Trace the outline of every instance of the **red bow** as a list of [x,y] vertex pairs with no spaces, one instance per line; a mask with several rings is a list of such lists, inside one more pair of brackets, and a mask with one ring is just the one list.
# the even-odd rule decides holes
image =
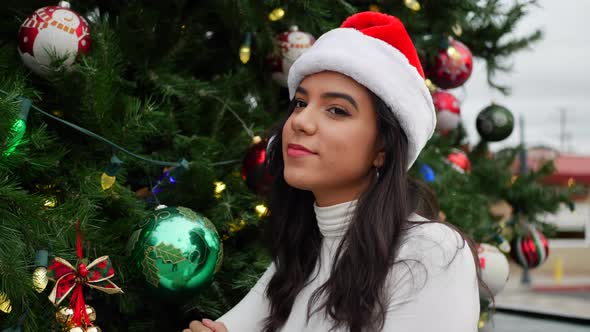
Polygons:
[[[69,306],[74,310],[72,321],[77,326],[82,326],[82,319],[86,320],[84,326],[92,325],[86,311],[86,307],[83,294],[83,285],[85,285],[100,290],[109,294],[124,293],[121,289],[108,279],[114,277],[114,270],[108,256],[102,256],[91,263],[87,266],[80,261],[75,269],[68,261],[56,256],[53,262],[48,268],[48,278],[56,283],[49,297],[50,301],[57,305],[61,302],[73,291]],[[77,252],[79,260],[82,261],[82,236],[79,227],[79,219],[76,224],[77,236]]]

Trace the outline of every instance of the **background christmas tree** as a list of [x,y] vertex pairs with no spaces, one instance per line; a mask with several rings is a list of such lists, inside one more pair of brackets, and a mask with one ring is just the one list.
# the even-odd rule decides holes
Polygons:
[[[511,167],[521,151],[518,147],[493,154],[487,147],[487,141],[498,141],[511,133],[514,122],[509,110],[494,105],[477,119],[482,141],[468,143],[460,121],[458,100],[438,89],[460,86],[469,76],[472,60],[468,52],[486,61],[489,85],[507,93],[509,87],[496,85],[493,74],[509,70],[510,56],[542,37],[540,32],[515,38],[511,33],[520,19],[536,4],[532,1],[503,4],[496,0],[388,1],[72,1],[72,9],[88,20],[89,38],[82,29],[67,31],[69,23],[51,15],[26,21],[36,9],[56,3],[20,0],[3,4],[0,32],[0,250],[0,329],[32,331],[64,330],[54,317],[57,310],[47,298],[55,283],[50,282],[44,291],[32,274],[46,277],[44,268],[58,256],[77,266],[75,223],[79,218],[84,237],[82,248],[89,262],[103,255],[109,255],[116,275],[111,279],[126,292],[121,295],[110,295],[84,287],[85,301],[97,310],[96,325],[107,331],[178,331],[192,319],[220,316],[240,300],[270,262],[263,240],[265,219],[264,192],[270,180],[261,170],[268,129],[285,114],[289,98],[283,82],[289,61],[313,41],[293,27],[317,37],[357,11],[374,10],[398,16],[406,25],[427,70],[442,125],[410,172],[416,178],[425,181],[437,194],[443,216],[479,243],[490,243],[508,253],[507,242],[537,241],[536,250],[543,250],[542,233],[550,235],[551,227],[536,220],[539,213],[555,211],[571,194],[541,185],[538,180],[552,171],[552,165],[514,175]],[[145,231],[170,215],[200,226],[194,234],[178,228],[171,233],[192,241],[199,234],[199,250],[185,257],[179,247],[140,244],[147,238],[159,235]],[[51,63],[44,68],[30,62],[41,57],[35,42],[59,43],[53,36],[65,33],[76,36],[77,61],[66,66],[68,55],[50,47]],[[163,265],[174,275],[187,271],[186,260],[196,264],[192,271],[202,280],[187,286],[182,283],[162,284]],[[495,213],[490,208],[501,202],[512,209],[512,213]],[[521,264],[531,267],[542,263],[542,257],[533,260],[521,255]],[[487,300],[482,300],[482,324],[487,318]],[[158,204],[169,205],[168,209],[153,211]],[[299,45],[290,42],[289,37],[299,38]]]

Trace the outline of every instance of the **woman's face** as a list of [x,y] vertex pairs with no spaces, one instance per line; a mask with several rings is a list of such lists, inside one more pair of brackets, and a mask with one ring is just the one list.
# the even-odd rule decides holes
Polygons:
[[378,143],[377,117],[369,91],[363,86],[347,76],[334,72],[321,72],[306,77],[301,83],[294,98],[295,108],[283,127],[282,136],[282,148],[284,163],[284,178],[289,185],[302,190],[308,190],[314,193],[317,204],[321,206],[336,204],[357,198],[367,187],[375,173],[371,168],[382,166],[384,154],[379,152]]

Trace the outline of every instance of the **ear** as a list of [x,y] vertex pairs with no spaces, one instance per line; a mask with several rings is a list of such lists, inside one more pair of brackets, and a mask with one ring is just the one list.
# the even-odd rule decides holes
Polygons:
[[377,168],[381,168],[383,166],[384,162],[384,154],[386,154],[382,151],[381,151],[379,152],[378,152],[376,157],[375,158],[373,162],[373,166]]

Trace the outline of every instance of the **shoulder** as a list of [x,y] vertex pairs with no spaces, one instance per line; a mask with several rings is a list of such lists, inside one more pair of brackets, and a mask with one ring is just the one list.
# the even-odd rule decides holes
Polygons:
[[[479,290],[474,257],[469,246],[460,233],[447,224],[438,222],[431,222],[419,216],[414,216],[413,220],[419,222],[407,232],[399,249],[396,261],[388,274],[386,295],[388,302],[387,330],[422,331],[442,330],[447,331],[475,331],[479,314]],[[453,305],[449,305],[450,298]],[[422,317],[429,317],[425,321]]]
[[397,294],[396,299],[405,298],[407,299],[419,294],[421,290],[433,287],[438,288],[442,285],[449,285],[461,279],[477,284],[477,277],[475,263],[471,249],[460,233],[447,224],[443,223],[430,221],[418,215],[414,215],[410,220],[418,222],[407,231],[398,250],[395,262],[388,276],[388,285],[392,294]]
[[449,264],[453,257],[465,251],[471,252],[467,243],[461,234],[453,228],[453,226],[443,222],[431,221],[417,214],[413,213],[408,219],[413,222],[402,239],[402,242],[398,252],[398,260],[403,259],[414,259],[423,260],[425,264],[440,263],[444,263]]

